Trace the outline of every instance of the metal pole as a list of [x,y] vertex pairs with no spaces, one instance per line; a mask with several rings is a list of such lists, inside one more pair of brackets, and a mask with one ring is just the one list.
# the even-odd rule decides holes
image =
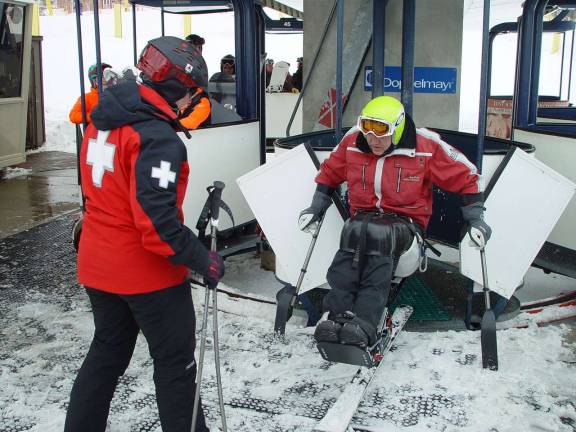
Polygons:
[[97,70],[98,74],[97,78],[98,80],[98,92],[100,96],[103,90],[102,87],[102,74],[101,53],[100,38],[99,15],[99,9],[98,0],[93,0],[95,33],[96,51]]
[[204,305],[204,312],[202,329],[201,334],[201,342],[198,363],[195,393],[193,408],[193,413],[191,427],[191,432],[196,432],[196,425],[199,408],[200,400],[201,380],[203,372],[204,358],[206,347],[206,335],[208,323],[208,318],[210,298],[210,291],[207,287],[205,290]]
[[488,84],[487,86],[488,68],[489,34],[490,0],[484,0],[483,21],[482,43],[480,89],[479,113],[478,126],[477,141],[476,164],[479,172],[482,172],[482,159],[484,151],[484,145],[486,122],[486,111]]
[[337,49],[336,76],[336,107],[335,130],[336,143],[338,143],[342,136],[342,72],[343,50],[343,31],[344,9],[344,0],[338,0],[337,11],[337,33],[336,37],[337,39],[336,43]]
[[512,132],[517,127],[524,127],[528,125],[529,112],[528,108],[530,101],[529,92],[530,92],[533,55],[532,51],[534,32],[534,19],[536,7],[539,0],[526,0],[523,4],[523,12],[519,19],[518,34],[518,44],[514,90],[514,98],[512,118]]
[[402,77],[401,100],[404,106],[405,112],[412,117],[413,105],[414,68],[415,23],[415,0],[404,0],[403,5],[402,45]]
[[165,14],[163,5],[161,8],[161,32],[162,36],[165,36]]
[[561,62],[560,75],[559,96],[559,100],[562,100],[562,91],[564,72],[564,66],[565,46],[565,41],[566,43],[565,33],[562,33],[562,45]]
[[322,48],[324,41],[328,31],[335,12],[338,0],[335,0],[330,13],[326,22],[323,33],[320,39],[319,45],[317,47],[311,64],[308,68],[308,73],[306,78],[303,82],[303,86],[291,115],[290,119],[287,126],[286,132],[286,136],[289,138],[290,134],[289,132],[294,119],[302,98],[308,85],[310,81],[311,75],[316,63],[319,56],[320,49]]
[[[80,89],[81,93],[80,93],[83,127],[84,132],[87,126],[87,118],[85,94],[84,75],[83,51],[82,44],[81,17],[81,8],[79,0],[75,0],[75,9],[77,33],[79,67]],[[77,176],[77,180],[79,187],[81,184],[80,155],[81,149],[81,144],[78,136],[76,142],[76,149],[77,153],[76,158]],[[82,197],[82,191],[80,186],[80,197]],[[83,199],[81,198],[81,204],[83,207]]]
[[132,7],[132,19],[133,29],[132,27],[133,33],[133,61],[135,67],[137,64],[137,46],[136,25],[136,6],[133,2]]
[[[87,126],[87,121],[86,106],[85,97],[84,72],[83,53],[82,42],[81,19],[81,6],[79,0],[75,0],[75,8],[76,22],[77,32],[78,52],[79,66],[80,88],[81,92],[80,94],[82,111],[83,125],[85,130]],[[78,176],[80,173],[78,169]],[[78,151],[79,156],[79,148]],[[80,177],[79,182],[80,184]]]
[[385,12],[388,0],[373,0],[373,30],[372,47],[373,51],[372,72],[372,97],[382,96],[384,93],[385,51]]
[[570,90],[572,86],[572,62],[574,58],[574,34],[576,30],[572,30],[572,41],[570,44],[570,66],[568,69],[568,100],[570,100]]
[[540,1],[537,5],[533,22],[534,26],[533,41],[532,73],[531,75],[532,79],[530,85],[528,115],[528,124],[536,124],[539,101],[540,66],[543,28],[543,20],[542,20],[547,1]]
[[576,31],[573,28],[572,33],[571,42],[570,63],[568,81],[568,92],[567,99],[570,100],[571,83],[572,77],[572,71],[574,48],[574,39],[575,41],[574,35]]

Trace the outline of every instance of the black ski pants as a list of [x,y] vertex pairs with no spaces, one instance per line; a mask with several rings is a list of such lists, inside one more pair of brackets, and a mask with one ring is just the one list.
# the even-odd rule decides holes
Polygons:
[[[86,287],[93,311],[95,330],[90,348],[73,385],[65,423],[65,432],[105,432],[110,405],[119,377],[124,374],[132,356],[138,334],[141,330],[148,343],[150,354],[153,360],[156,398],[162,430],[166,432],[187,432],[191,430],[192,413],[195,390],[196,364],[194,359],[195,341],[195,316],[190,287],[187,282],[180,285],[145,294],[129,295],[117,295]],[[208,432],[201,404],[195,431]]]
[[353,265],[354,253],[338,250],[327,273],[327,280],[331,288],[324,300],[324,309],[334,314],[341,314],[347,311],[351,311],[357,316],[377,328],[385,308],[389,296],[393,265],[392,258],[388,256],[365,255],[361,273],[357,265]]

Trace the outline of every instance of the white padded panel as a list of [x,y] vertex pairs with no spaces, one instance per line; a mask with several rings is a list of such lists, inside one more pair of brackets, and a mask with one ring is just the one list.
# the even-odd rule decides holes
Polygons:
[[[541,162],[519,149],[516,149],[486,200],[485,220],[492,229],[492,236],[486,247],[486,257],[489,288],[509,299],[520,284],[528,269],[576,191],[576,185]],[[482,271],[479,251],[470,246],[467,235],[460,244],[460,265],[462,274],[483,286]]]
[[[190,131],[192,137],[188,140],[183,133],[178,134],[186,146],[190,171],[187,189],[183,204],[183,211],[186,225],[195,230],[196,223],[208,195],[206,188],[216,180],[223,181],[226,186],[221,197],[231,209],[237,226],[250,221],[254,218],[235,181],[240,176],[260,165],[259,122],[240,123]],[[230,218],[222,212],[219,229],[223,230],[233,227]]]
[[[304,145],[300,145],[283,153],[264,165],[255,169],[237,180],[239,187],[267,238],[276,255],[276,275],[281,280],[295,285],[312,239],[311,235],[301,232],[297,223],[300,212],[309,206],[316,187],[314,180],[317,171]],[[344,222],[333,204],[328,210],[305,277],[300,293],[302,293],[326,283],[326,272],[339,246],[340,233]]]

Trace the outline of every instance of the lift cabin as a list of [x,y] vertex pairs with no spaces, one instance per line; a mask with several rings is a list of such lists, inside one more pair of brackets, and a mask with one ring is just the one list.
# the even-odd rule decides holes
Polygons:
[[[572,82],[573,71],[576,66],[574,59],[574,13],[576,2],[566,1],[527,0],[524,4],[523,13],[518,22],[518,48],[515,80],[511,138],[516,141],[528,143],[535,146],[537,158],[572,181],[576,181],[576,109],[573,104],[576,99],[576,90]],[[576,230],[573,225],[576,218],[576,200],[572,199],[534,263],[546,270],[576,278]],[[552,37],[560,38],[561,47],[555,56],[547,53]],[[556,31],[558,36],[553,36],[550,31]]]
[[[230,83],[210,82],[208,88],[212,104],[211,125],[192,131],[190,140],[182,133],[178,134],[186,146],[191,167],[187,192],[183,207],[186,225],[195,228],[207,196],[206,189],[215,180],[223,181],[226,185],[223,194],[223,199],[231,210],[235,221],[225,215],[221,217],[220,230],[223,239],[231,239],[229,244],[221,243],[225,255],[230,255],[246,248],[255,246],[256,238],[254,234],[255,218],[235,183],[237,178],[265,162],[265,99],[263,65],[265,54],[264,46],[266,25],[277,28],[281,24],[286,30],[286,23],[278,23],[267,17],[260,2],[239,0],[216,1],[212,0],[131,0],[132,12],[133,64],[137,63],[139,53],[143,46],[137,46],[138,18],[137,8],[143,6],[157,8],[162,12],[157,37],[165,34],[164,14],[189,14],[196,16],[213,13],[230,14],[233,18],[234,53],[236,60],[235,81]],[[95,10],[96,55],[98,64],[107,54],[101,54],[97,7],[98,2],[94,2]],[[79,15],[81,5],[76,1],[78,40],[82,39]],[[79,42],[80,73],[82,77],[84,67],[82,50]],[[301,31],[302,20],[285,20]],[[289,8],[285,8],[284,12],[299,13]],[[235,244],[240,234],[242,244]],[[217,71],[209,69],[209,76]],[[85,91],[81,82],[81,95]]]

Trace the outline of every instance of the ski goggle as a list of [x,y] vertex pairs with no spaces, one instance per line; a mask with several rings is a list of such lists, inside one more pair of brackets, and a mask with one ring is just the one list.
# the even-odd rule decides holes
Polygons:
[[[187,73],[188,71],[183,70],[173,63],[160,52],[157,48],[152,45],[148,45],[141,56],[137,67],[149,77],[153,82],[161,82],[171,78],[175,78],[187,87],[193,87],[197,86],[196,81]],[[191,71],[192,65],[186,65],[186,68],[190,68],[190,73]]]
[[234,66],[235,64],[235,60],[222,60],[221,63],[223,65]]
[[359,116],[357,124],[358,127],[364,135],[372,134],[378,138],[380,138],[393,135],[396,128],[402,122],[404,118],[403,112],[398,118],[395,123],[388,122],[384,120],[372,118],[364,116]]

